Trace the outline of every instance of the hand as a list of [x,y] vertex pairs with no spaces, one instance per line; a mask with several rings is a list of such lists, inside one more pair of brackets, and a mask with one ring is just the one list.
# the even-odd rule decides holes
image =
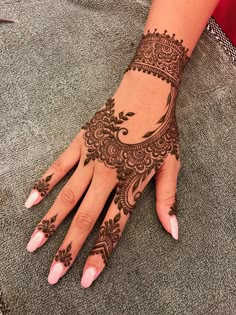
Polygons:
[[77,212],[74,217],[68,232],[53,260],[48,278],[49,284],[55,284],[69,269],[93,227],[105,204],[110,193],[115,189],[116,193],[103,222],[96,242],[86,262],[81,283],[83,287],[88,287],[95,280],[105,267],[113,250],[116,245],[137,201],[146,185],[155,174],[156,182],[156,211],[161,222],[168,233],[172,233],[174,238],[178,240],[178,225],[176,217],[176,205],[175,200],[177,176],[180,168],[178,130],[175,115],[175,101],[177,92],[176,88],[154,77],[135,71],[130,71],[125,74],[117,91],[81,130],[69,146],[38,181],[34,186],[25,205],[28,208],[40,202],[65,175],[74,166],[79,163],[74,173],[60,192],[51,208],[38,224],[27,246],[27,251],[32,252],[41,246],[47,241],[83,195],[87,188],[87,192]]

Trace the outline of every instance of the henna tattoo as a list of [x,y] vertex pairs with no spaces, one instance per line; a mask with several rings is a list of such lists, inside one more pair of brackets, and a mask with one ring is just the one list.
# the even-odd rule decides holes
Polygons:
[[108,261],[109,258],[115,246],[119,239],[119,234],[121,231],[119,222],[121,215],[120,211],[114,218],[104,222],[104,225],[101,226],[98,238],[97,237],[96,243],[92,250],[91,249],[90,255],[101,254],[102,257],[105,265],[107,265]]
[[[175,155],[176,159],[179,160],[179,137],[178,128],[175,115],[175,100],[185,64],[188,60],[187,51],[189,50],[183,47],[182,42],[175,39],[175,35],[171,36],[166,34],[166,30],[162,35],[155,30],[154,33],[149,32],[143,36],[134,58],[126,71],[131,70],[137,70],[152,74],[171,84],[166,104],[166,113],[157,121],[157,126],[143,135],[144,140],[135,144],[121,142],[120,135],[128,135],[128,129],[122,126],[123,122],[133,118],[131,117],[135,115],[132,111],[127,113],[121,112],[116,116],[114,111],[115,99],[108,99],[104,108],[97,112],[91,120],[86,125],[82,127],[85,131],[83,135],[87,149],[88,147],[86,158],[84,162],[84,167],[92,160],[97,160],[103,163],[107,166],[116,170],[118,182],[114,201],[120,211],[114,218],[104,222],[100,229],[99,237],[89,255],[101,254],[105,265],[107,264],[112,251],[120,236],[120,226],[119,221],[121,217],[121,209],[125,215],[131,214],[136,202],[141,195],[141,184],[150,176],[153,171],[159,170],[168,154]],[[176,214],[177,206],[176,201],[170,208],[169,215]]]
[[183,40],[180,41],[175,39],[175,33],[171,36],[167,34],[167,30],[162,34],[158,33],[156,28],[152,34],[149,30],[146,35],[142,35],[142,38],[138,47],[135,55],[130,64],[125,72],[129,70],[136,70],[145,72],[149,74],[151,73],[155,76],[167,81],[167,83],[170,83],[177,88],[179,87],[184,67],[189,58],[187,55],[188,50],[182,44]]
[[115,168],[117,173],[118,183],[114,200],[119,210],[123,210],[124,214],[131,214],[135,204],[142,193],[137,189],[141,184],[150,174],[154,168],[157,172],[168,154],[172,154],[179,158],[179,142],[178,129],[176,121],[174,104],[176,93],[176,89],[171,86],[171,91],[168,97],[166,106],[167,108],[165,115],[157,122],[157,129],[147,132],[143,137],[145,140],[136,144],[128,144],[121,141],[119,137],[120,133],[124,135],[128,135],[128,130],[119,126],[126,120],[135,114],[131,112],[125,114],[122,112],[115,116],[114,103],[114,99],[109,99],[104,108],[97,112],[93,118],[84,126],[82,127],[85,131],[83,135],[85,144],[88,148],[87,155],[84,164],[85,166],[92,160],[96,159],[111,168]]
[[70,253],[71,249],[72,245],[71,246],[72,242],[65,248],[67,249],[59,250],[58,252],[56,256],[55,255],[55,260],[58,261],[62,262],[66,268],[67,267],[71,264],[72,257],[71,256],[71,251]]
[[51,179],[53,175],[53,174],[50,175],[45,178],[47,179],[42,179],[38,180],[35,184],[33,188],[39,190],[37,191],[41,193],[40,194],[43,198],[47,193],[47,192],[49,189],[49,182]]
[[177,214],[177,200],[176,198],[173,204],[170,208],[170,211],[167,213],[170,215],[176,214],[175,215]]
[[50,220],[43,220],[38,226],[38,230],[41,230],[44,234],[45,232],[45,237],[49,238],[49,237],[53,236],[52,235],[55,231],[55,225],[53,223],[55,222],[57,215],[58,214],[54,215]]

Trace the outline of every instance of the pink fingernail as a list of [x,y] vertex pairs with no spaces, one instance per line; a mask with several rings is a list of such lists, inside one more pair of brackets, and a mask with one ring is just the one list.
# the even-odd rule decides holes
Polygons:
[[59,279],[60,279],[64,272],[65,268],[63,264],[59,262],[57,263],[55,263],[51,269],[49,274],[48,276],[48,280],[49,284],[53,284],[57,283]]
[[31,238],[28,244],[27,245],[27,249],[29,252],[33,252],[34,251],[39,247],[40,247],[45,240],[46,238],[44,233],[40,231],[38,232],[33,236]]
[[39,192],[35,190],[31,192],[28,198],[25,203],[25,207],[27,208],[31,208],[34,204],[38,203],[38,201],[39,201],[41,197]]
[[81,280],[81,284],[84,288],[88,288],[92,283],[95,280],[96,274],[97,273],[95,268],[91,267],[90,267],[88,268],[87,268],[83,275]]
[[170,218],[170,224],[171,234],[174,239],[178,240],[178,223],[176,215],[171,215]]

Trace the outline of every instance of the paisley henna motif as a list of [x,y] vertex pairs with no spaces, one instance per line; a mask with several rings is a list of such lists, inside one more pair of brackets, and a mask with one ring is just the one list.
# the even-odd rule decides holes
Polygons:
[[145,140],[136,144],[128,144],[121,141],[119,137],[120,133],[124,135],[128,135],[128,130],[119,126],[126,120],[135,114],[131,112],[124,114],[122,111],[117,118],[114,113],[115,99],[109,99],[104,108],[97,112],[93,118],[83,128],[85,131],[84,136],[85,144],[88,148],[88,152],[84,164],[85,166],[92,160],[97,160],[104,163],[108,167],[115,168],[117,173],[118,183],[114,201],[117,205],[119,210],[123,210],[124,214],[131,214],[135,204],[141,194],[138,189],[143,181],[148,177],[153,170],[158,170],[169,153],[175,155],[177,160],[179,157],[179,147],[178,130],[175,115],[174,105],[176,93],[176,90],[173,86],[168,97],[166,107],[167,107],[165,115],[158,121],[156,129],[148,132],[143,136]]

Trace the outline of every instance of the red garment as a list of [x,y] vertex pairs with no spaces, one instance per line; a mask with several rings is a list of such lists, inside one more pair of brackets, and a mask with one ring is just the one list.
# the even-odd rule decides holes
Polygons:
[[213,14],[213,16],[224,32],[233,44],[235,47],[236,45],[236,0],[220,0],[220,1]]

